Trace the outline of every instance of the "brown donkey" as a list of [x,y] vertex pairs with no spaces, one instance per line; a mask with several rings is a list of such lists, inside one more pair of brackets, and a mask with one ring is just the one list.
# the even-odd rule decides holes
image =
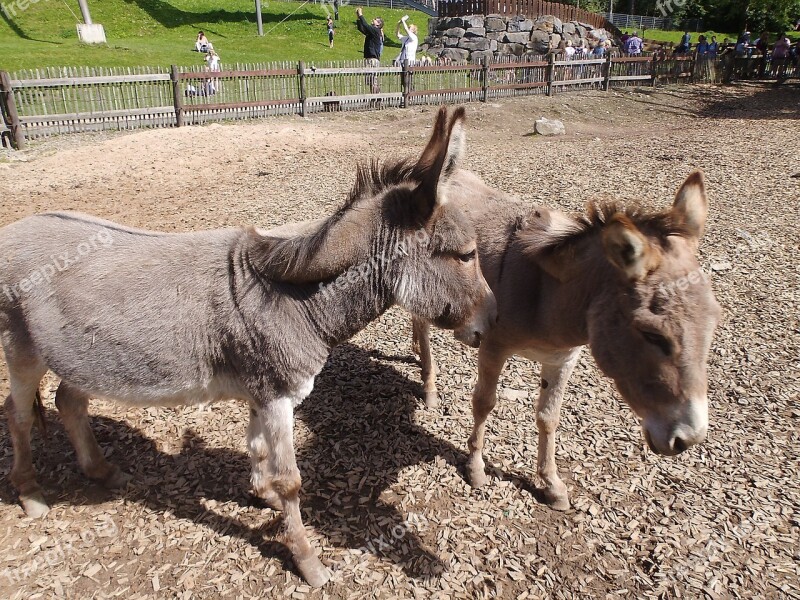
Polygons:
[[439,111],[432,136],[419,161],[361,168],[347,204],[313,232],[289,239],[250,228],[180,234],[165,234],[132,229],[81,214],[55,213],[29,217],[0,230],[0,335],[9,371],[11,393],[5,405],[14,452],[11,479],[29,516],[42,516],[49,510],[33,469],[30,439],[40,381],[49,368],[62,379],[55,401],[84,473],[113,487],[126,483],[126,475],[106,461],[89,427],[87,409],[89,397],[105,397],[138,406],[191,404],[230,398],[246,400],[252,409],[247,439],[252,459],[252,483],[256,494],[285,513],[286,542],[303,577],[313,586],[322,586],[330,576],[309,543],[301,518],[299,499],[301,481],[293,445],[293,410],[309,393],[333,346],[349,338],[396,303],[424,321],[455,330],[458,338],[476,346],[496,315],[495,300],[480,271],[474,229],[458,207],[446,201],[447,186],[463,150],[463,108],[448,121],[445,109]]
[[[592,205],[586,215],[574,218],[553,210],[526,206],[484,185],[475,175],[461,171],[451,179],[451,196],[476,227],[482,268],[498,302],[498,323],[485,337],[478,354],[478,380],[473,397],[474,426],[469,442],[468,475],[474,487],[487,483],[483,453],[486,420],[496,403],[496,385],[507,358],[516,354],[542,363],[541,386],[536,411],[539,434],[537,471],[544,483],[543,497],[550,506],[563,511],[569,507],[568,493],[555,465],[555,436],[565,387],[579,356],[581,346],[588,344],[600,370],[614,380],[621,394],[641,421],[647,445],[656,453],[672,456],[705,439],[708,425],[706,362],[713,334],[721,313],[708,281],[694,256],[706,222],[707,200],[702,172],[693,172],[681,186],[670,210],[653,214],[614,204]],[[414,345],[421,358],[427,405],[437,404],[436,367],[430,352],[428,324],[414,319]]]

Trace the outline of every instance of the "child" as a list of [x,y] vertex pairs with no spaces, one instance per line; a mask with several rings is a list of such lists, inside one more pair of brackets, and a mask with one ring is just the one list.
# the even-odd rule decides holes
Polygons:
[[333,20],[330,15],[327,18],[327,29],[330,49],[334,47],[334,25]]

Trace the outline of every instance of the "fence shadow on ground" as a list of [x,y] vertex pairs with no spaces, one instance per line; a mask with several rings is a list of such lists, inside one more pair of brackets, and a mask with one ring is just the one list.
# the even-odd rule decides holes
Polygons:
[[[728,92],[723,99],[714,95],[709,96],[696,112],[696,116],[719,119],[778,120],[800,120],[800,80],[794,79],[781,84],[773,82],[740,84],[735,84],[726,88]],[[756,94],[752,93],[753,87],[760,88]],[[734,93],[738,87],[740,94]]]
[[[334,351],[311,396],[298,408],[298,417],[311,432],[308,442],[297,447],[298,461],[303,478],[302,508],[308,509],[305,522],[330,539],[333,547],[363,548],[373,544],[375,554],[400,564],[409,576],[421,579],[435,577],[446,568],[434,552],[428,550],[405,515],[380,497],[395,483],[402,468],[443,458],[462,472],[467,458],[463,450],[435,437],[413,421],[422,387],[379,359],[407,361],[409,357],[388,357],[346,343]],[[246,512],[243,519],[228,517],[206,509],[205,499],[249,505],[259,504],[248,496],[250,464],[247,453],[230,448],[211,448],[193,429],[184,430],[179,454],[163,453],[143,432],[122,421],[104,417],[91,418],[92,428],[102,448],[113,448],[111,459],[134,478],[126,490],[113,493],[87,480],[80,471],[55,409],[48,411],[49,432],[46,444],[34,433],[34,455],[40,481],[52,505],[104,503],[117,495],[161,513],[168,510],[180,518],[203,524],[220,535],[233,535],[259,548],[264,556],[277,557],[290,567],[288,549],[275,541],[282,521],[280,514],[265,507],[258,517]],[[386,548],[375,542],[382,533],[389,541],[396,526],[404,531],[401,541]],[[6,477],[0,483],[1,497],[17,499]],[[10,467],[11,445],[6,441],[5,456],[0,463],[6,470]],[[0,438],[9,440],[5,417],[1,415]],[[245,437],[246,423],[241,423],[241,440]],[[516,482],[522,488],[532,490],[529,484]]]

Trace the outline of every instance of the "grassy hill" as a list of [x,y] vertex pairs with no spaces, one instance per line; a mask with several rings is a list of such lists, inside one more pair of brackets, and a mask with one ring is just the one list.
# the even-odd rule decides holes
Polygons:
[[[79,44],[75,24],[81,19],[77,0],[39,0],[24,10],[19,9],[19,0],[0,0],[7,10],[0,12],[0,69],[12,71],[19,69],[52,66],[158,66],[203,64],[203,56],[193,51],[197,30],[204,30],[225,65],[282,60],[341,60],[361,58],[363,37],[355,27],[355,7],[342,7],[337,25],[334,49],[328,47],[325,22],[327,5],[289,1],[263,0],[262,7],[265,36],[257,37],[253,0],[92,0],[88,0],[93,21],[104,25],[109,44],[101,46]],[[369,19],[379,16],[386,20],[387,42],[384,59],[391,60],[400,50],[392,29],[403,14],[409,14],[421,31],[427,31],[427,15],[415,11],[365,7],[365,16]]]

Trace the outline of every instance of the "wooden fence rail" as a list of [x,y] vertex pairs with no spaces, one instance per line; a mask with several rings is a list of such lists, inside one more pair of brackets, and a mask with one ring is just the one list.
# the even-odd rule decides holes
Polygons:
[[[656,60],[653,56],[593,58],[563,61],[553,55],[473,64],[366,68],[358,62],[315,66],[289,63],[239,65],[224,71],[212,72],[174,66],[168,71],[121,73],[117,71],[87,70],[50,70],[42,77],[30,72],[12,74],[0,71],[0,106],[5,126],[4,138],[9,138],[13,147],[22,148],[28,139],[69,132],[152,127],[176,127],[213,121],[348,110],[369,110],[425,104],[460,103],[534,94],[553,94],[576,89],[606,89],[628,85],[685,82],[715,82],[758,73],[760,66],[737,58],[734,63],[717,59],[695,60],[692,56]],[[793,64],[783,71],[784,77],[798,77],[798,69]]]

